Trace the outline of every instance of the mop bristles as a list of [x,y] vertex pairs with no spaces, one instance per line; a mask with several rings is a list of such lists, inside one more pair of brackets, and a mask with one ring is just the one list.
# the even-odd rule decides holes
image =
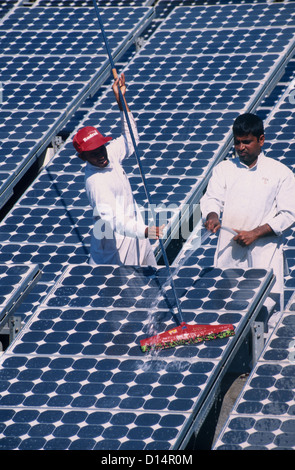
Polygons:
[[146,339],[140,340],[140,344],[142,352],[147,352],[151,350],[157,350],[166,349],[182,345],[197,343],[204,341],[212,340],[218,338],[223,338],[234,335],[234,328],[232,324],[218,325],[189,325],[184,322],[181,322],[180,326]]

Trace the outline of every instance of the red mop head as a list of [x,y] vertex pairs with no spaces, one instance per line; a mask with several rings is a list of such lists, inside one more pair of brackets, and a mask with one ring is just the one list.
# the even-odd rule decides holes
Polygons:
[[140,343],[142,352],[149,352],[151,349],[156,350],[166,349],[182,345],[196,343],[210,340],[218,338],[223,338],[234,335],[234,328],[232,324],[220,325],[189,325],[183,322],[180,326],[146,339],[140,340]]

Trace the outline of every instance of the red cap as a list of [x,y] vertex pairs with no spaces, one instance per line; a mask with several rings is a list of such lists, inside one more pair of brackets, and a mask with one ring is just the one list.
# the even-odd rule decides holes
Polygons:
[[112,137],[105,137],[94,127],[88,126],[79,130],[76,134],[73,139],[73,144],[78,153],[83,153],[81,152],[93,150],[103,145],[112,139]]

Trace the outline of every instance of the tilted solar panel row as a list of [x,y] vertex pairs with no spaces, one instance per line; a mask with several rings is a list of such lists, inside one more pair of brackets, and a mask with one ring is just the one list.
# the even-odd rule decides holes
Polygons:
[[[63,7],[64,6],[77,7],[81,7],[81,6],[85,7],[93,6],[93,0],[36,0],[36,6],[44,6],[48,7],[53,6]],[[154,0],[99,0],[98,6],[103,7],[121,7],[132,6],[130,7],[139,6],[148,6],[152,4]]]
[[[48,182],[45,198],[40,178],[26,193],[16,208],[18,215],[7,224],[8,218],[14,216],[14,210],[6,219],[2,233],[3,253],[11,257],[13,247],[18,256],[43,256],[52,288],[19,337],[2,357],[1,366],[2,379],[1,400],[2,429],[1,442],[2,448],[90,449],[183,449],[193,427],[198,428],[204,416],[199,413],[201,405],[205,414],[221,375],[221,368],[226,362],[245,331],[249,318],[260,305],[270,286],[272,274],[259,270],[229,270],[224,272],[211,268],[202,270],[186,266],[177,271],[177,291],[186,310],[186,320],[194,322],[233,322],[236,328],[236,337],[191,347],[164,351],[156,358],[143,358],[138,348],[138,338],[147,332],[149,307],[167,276],[165,268],[153,269],[101,266],[95,269],[87,265],[57,269],[61,276],[56,284],[57,251],[65,256],[73,255],[73,248],[83,250],[91,226],[86,227],[82,238],[78,228],[83,218],[85,198],[81,181],[73,185],[79,163],[76,158],[71,159],[73,152],[70,142],[39,177]],[[175,178],[168,178],[169,192],[164,184],[167,177],[162,172],[155,185],[154,193],[174,202],[183,197],[183,184],[195,185],[196,177],[190,182],[182,174],[177,175],[179,186],[175,185]],[[166,300],[160,297],[161,303],[157,305],[156,326],[165,329],[171,322]],[[163,138],[162,124],[158,122],[155,127],[160,141],[170,146],[169,151],[182,150],[183,136],[179,139]],[[46,229],[43,222],[48,211],[61,211],[57,222]],[[135,166],[131,164],[129,174],[134,174],[133,184],[140,185]],[[106,128],[114,129],[116,125],[109,114]],[[143,145],[149,146],[153,128],[143,140]],[[148,148],[145,155],[147,172],[150,180]],[[31,215],[36,218],[38,231],[30,223]],[[204,166],[206,170],[214,155],[211,148],[211,154]],[[174,116],[163,114],[170,125]],[[71,234],[69,239],[67,222],[71,220]],[[140,131],[144,138],[146,132],[141,123]],[[103,99],[111,101],[107,92]],[[181,145],[179,149],[173,148],[174,143]],[[159,117],[156,111],[152,123]],[[25,242],[28,234],[31,238],[29,243]],[[192,132],[192,151],[195,145]],[[231,125],[228,118],[227,133]],[[47,236],[52,240],[49,246]]]
[[[141,139],[139,150],[152,200],[168,228],[176,225],[185,211],[201,194],[212,166],[220,159],[230,139],[232,120],[239,112],[257,104],[263,97],[262,89],[266,90],[265,83],[272,78],[294,47],[293,28],[279,26],[285,21],[285,4],[281,10],[276,4],[264,8],[265,23],[269,13],[270,19],[265,29],[265,42],[258,40],[265,51],[269,49],[269,32],[273,34],[272,44],[277,44],[277,53],[261,53],[258,58],[253,51],[253,37],[257,38],[256,28],[247,28],[248,48],[242,62],[239,51],[226,54],[216,52],[216,39],[211,42],[214,52],[208,55],[208,43],[202,39],[210,33],[218,38],[222,36],[222,28],[194,29],[195,41],[191,37],[192,33],[182,29],[182,23],[178,28],[167,27],[165,22],[154,34],[125,70],[128,84],[127,99],[136,118]],[[62,271],[65,263],[87,262],[89,241],[92,224],[92,212],[85,195],[83,169],[80,161],[76,156],[70,139],[26,192],[0,226],[1,262],[21,263],[25,262],[40,263],[44,273],[38,294],[34,296],[34,305],[48,290],[48,283],[53,284]],[[107,91],[80,125],[98,125],[104,134],[119,135],[119,111],[115,108],[112,92]],[[145,207],[145,194],[134,156],[125,161],[125,169],[129,176],[138,203]],[[190,18],[193,28],[198,18],[208,15],[205,8],[180,9],[166,20],[170,26],[173,17],[176,24],[185,10],[185,18]],[[237,28],[236,23],[241,4],[232,8],[233,26],[228,41],[232,50],[236,44],[236,34],[244,31],[243,23]],[[231,62],[234,58],[238,62],[237,71],[243,69],[248,74],[252,71],[254,80],[232,80],[233,71]],[[186,54],[167,52],[168,43],[170,48],[194,45],[194,49]],[[191,69],[188,65],[183,69],[183,61],[190,65],[199,60],[200,65],[188,80],[186,75]],[[260,5],[251,5],[253,23],[262,12]],[[216,16],[219,27],[221,12],[228,18],[228,6],[223,5]],[[211,66],[214,71],[211,82],[203,81]],[[225,74],[223,81],[213,79],[216,73]],[[174,76],[177,66],[183,73]],[[24,306],[24,310],[32,311],[32,306]],[[290,6],[289,18],[295,7]],[[275,27],[270,26],[275,19]],[[196,100],[197,105],[192,109]],[[203,47],[206,52],[201,53]]]
[[[282,313],[282,317],[268,341],[258,363],[251,374],[220,435],[214,449],[281,449],[290,450],[295,448],[294,391],[295,369],[294,360],[295,356],[294,331],[294,254],[294,227],[286,235],[284,252],[286,256],[290,272],[285,279],[285,294],[286,310]],[[290,85],[265,121],[266,135],[265,150],[267,155],[279,160],[294,170],[294,151],[293,138],[295,130],[294,84]]]
[[294,314],[294,301],[290,306],[290,310],[285,311],[269,340],[258,362],[249,377],[237,401],[214,446],[214,450],[294,450],[295,446],[294,392],[295,374],[295,346],[294,337],[295,333]]
[[78,265],[67,269],[31,319],[2,357],[0,371],[0,449],[50,449],[161,450],[184,449],[194,429],[201,427],[205,410],[212,405],[212,396],[225,369],[226,362],[238,346],[241,337],[249,327],[249,323],[271,286],[273,274],[262,270],[227,270],[184,268],[174,272],[177,289],[186,321],[193,324],[217,324],[232,323],[236,331],[235,336],[161,351],[145,355],[140,351],[139,340],[149,335],[152,327],[155,333],[175,325],[171,315],[171,288],[163,295],[162,288],[167,281],[167,268],[152,268]]
[[[57,8],[39,7],[35,6],[29,7],[19,7],[13,10],[0,21],[1,70],[0,79],[2,86],[2,101],[0,105],[0,129],[2,160],[0,167],[0,207],[2,207],[12,194],[14,186],[35,161],[46,149],[60,129],[63,128],[74,112],[88,96],[95,92],[108,76],[110,67],[102,40],[94,7],[76,8]],[[108,36],[115,63],[149,23],[153,15],[153,9],[148,7],[117,9],[119,8],[102,9],[102,16]],[[116,17],[120,12],[120,22]]]

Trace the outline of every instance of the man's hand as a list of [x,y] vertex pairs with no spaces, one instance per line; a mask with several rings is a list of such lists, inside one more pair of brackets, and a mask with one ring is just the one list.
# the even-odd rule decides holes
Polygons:
[[241,246],[245,247],[248,246],[258,239],[257,235],[255,232],[255,230],[247,231],[243,231],[235,230],[237,231],[237,235],[232,239],[235,241]]
[[151,239],[158,239],[163,237],[163,230],[165,226],[164,223],[162,226],[158,227],[156,226],[146,227],[145,233],[145,237]]
[[235,241],[241,246],[248,246],[260,238],[263,238],[269,236],[274,235],[274,233],[270,226],[267,224],[264,225],[256,228],[252,230],[248,231],[234,230],[238,233],[237,234],[233,239]]
[[127,103],[125,99],[126,87],[125,80],[125,76],[123,72],[120,77],[117,77],[114,82],[112,86],[113,91],[120,110],[123,111],[123,108],[120,97],[119,88],[123,97],[126,107],[126,108],[129,113],[129,109]]
[[219,230],[221,226],[218,216],[215,212],[212,212],[208,214],[206,221],[204,225],[206,229],[214,233],[215,233]]

